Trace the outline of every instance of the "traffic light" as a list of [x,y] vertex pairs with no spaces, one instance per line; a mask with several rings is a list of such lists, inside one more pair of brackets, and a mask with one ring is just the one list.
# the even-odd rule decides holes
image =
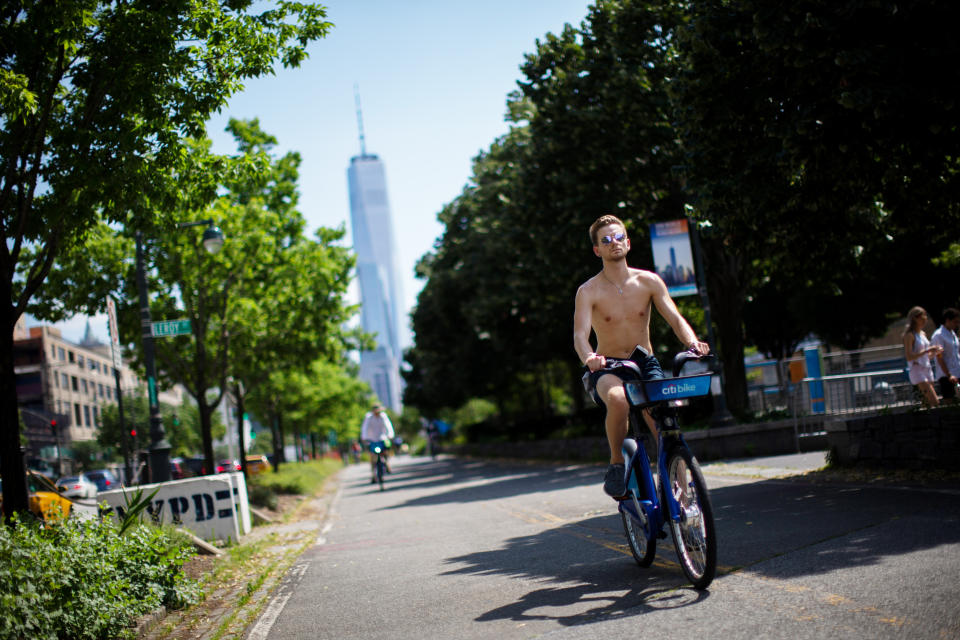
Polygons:
[[131,428],[130,433],[131,437],[136,438],[137,434],[137,432],[135,428]]
[[50,421],[50,425],[51,431],[56,436],[57,422],[55,419],[51,419]]

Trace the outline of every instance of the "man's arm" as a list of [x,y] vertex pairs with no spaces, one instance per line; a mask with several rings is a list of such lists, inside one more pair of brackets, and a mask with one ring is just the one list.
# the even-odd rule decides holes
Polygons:
[[370,418],[370,414],[366,414],[364,418],[361,429],[360,436],[361,441],[365,441],[370,440],[368,431],[369,429]]
[[575,300],[574,327],[574,348],[582,362],[592,371],[596,371],[604,366],[606,358],[593,352],[589,339],[591,328],[592,305],[586,285],[582,285],[577,292]]
[[386,432],[386,436],[391,439],[395,437],[395,432],[391,421],[389,417],[386,412],[382,412],[381,419],[382,417]]
[[652,282],[653,294],[652,298],[660,315],[668,322],[677,337],[684,345],[688,349],[699,355],[709,354],[710,349],[708,344],[699,340],[687,321],[683,318],[672,299],[664,282],[657,274],[650,272]]

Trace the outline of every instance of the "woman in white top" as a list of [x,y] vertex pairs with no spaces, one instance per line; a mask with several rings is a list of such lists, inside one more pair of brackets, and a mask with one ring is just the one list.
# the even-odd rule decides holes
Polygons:
[[939,351],[939,347],[931,345],[923,329],[927,321],[927,315],[924,309],[920,307],[913,307],[908,314],[908,323],[902,336],[908,368],[909,380],[918,388],[922,395],[924,403],[929,406],[938,406],[939,400],[933,384],[935,380],[932,365],[932,360]]

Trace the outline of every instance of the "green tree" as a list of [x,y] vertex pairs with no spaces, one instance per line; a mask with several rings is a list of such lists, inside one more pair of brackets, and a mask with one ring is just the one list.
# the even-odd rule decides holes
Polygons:
[[785,306],[780,313],[795,313],[799,332],[811,331],[834,344],[854,349],[887,327],[891,314],[900,315],[913,303],[952,299],[948,273],[929,262],[948,248],[958,217],[956,201],[957,163],[954,152],[957,134],[955,66],[960,50],[943,26],[957,18],[957,7],[949,2],[810,1],[794,3],[773,13],[763,2],[717,2],[691,4],[692,18],[677,39],[686,65],[673,86],[687,182],[700,219],[709,222],[705,237],[708,278],[725,361],[741,363],[744,336],[739,319],[759,315],[748,308],[776,290]]
[[[578,409],[582,406],[581,371],[571,346],[574,289],[598,271],[598,262],[590,251],[587,229],[597,216],[613,212],[624,218],[633,239],[632,265],[652,268],[652,255],[646,241],[648,222],[684,217],[683,185],[674,173],[678,149],[670,123],[671,109],[666,87],[677,63],[669,35],[682,18],[680,10],[670,3],[603,2],[591,8],[579,30],[567,25],[559,35],[548,34],[520,66],[524,76],[508,103],[509,118],[516,126],[475,160],[470,185],[438,215],[446,228],[434,252],[422,259],[417,272],[427,280],[412,319],[418,345],[408,353],[407,400],[430,414],[442,407],[457,407],[471,397],[493,397],[503,415],[509,405],[530,406],[532,390],[542,417],[555,411],[551,386],[558,385]],[[661,325],[653,324],[654,342],[664,350],[675,344]],[[512,402],[519,389],[525,393],[524,402]],[[463,290],[474,293],[465,300]]]
[[[3,55],[0,67],[0,221],[4,241],[0,246],[0,299],[7,300],[0,312],[0,406],[0,464],[5,470],[4,517],[27,510],[26,488],[20,456],[12,338],[14,323],[26,310],[61,252],[80,245],[100,217],[139,228],[148,227],[180,197],[185,172],[182,135],[199,135],[211,113],[221,109],[246,79],[272,72],[275,62],[296,68],[305,57],[307,43],[325,35],[330,26],[320,5],[284,1],[256,14],[251,0],[222,3],[215,0],[119,3],[96,0],[56,3],[26,0],[4,6],[0,31]],[[52,309],[30,308],[37,317],[57,320]]]

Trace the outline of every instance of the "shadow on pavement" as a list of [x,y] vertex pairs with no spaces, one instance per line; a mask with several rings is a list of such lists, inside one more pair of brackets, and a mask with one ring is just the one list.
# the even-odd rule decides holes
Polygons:
[[[517,601],[491,610],[476,618],[478,622],[506,619],[516,621],[551,620],[567,626],[589,623],[597,620],[644,614],[653,611],[688,606],[705,600],[710,594],[683,587],[685,579],[679,567],[659,562],[646,569],[638,567],[624,546],[623,552],[611,550],[609,544],[615,533],[623,536],[618,515],[597,517],[570,523],[532,535],[506,540],[502,548],[478,552],[447,559],[446,563],[453,567],[442,575],[502,575],[541,582],[545,579],[558,584],[528,591]],[[659,545],[658,553],[674,553],[668,540]]]

